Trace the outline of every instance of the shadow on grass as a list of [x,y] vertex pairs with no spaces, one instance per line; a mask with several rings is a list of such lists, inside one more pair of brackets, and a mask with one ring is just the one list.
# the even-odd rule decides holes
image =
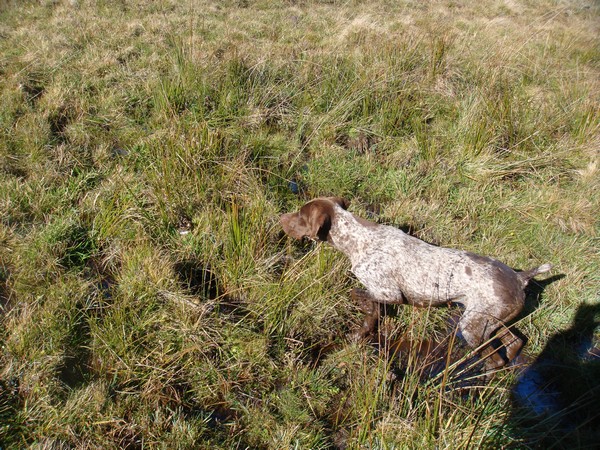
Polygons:
[[594,335],[600,325],[600,303],[594,304],[581,304],[577,309],[570,328],[554,334],[538,357],[520,375],[512,389],[512,411],[507,424],[513,435],[522,442],[545,448],[594,448],[600,441],[600,350],[594,339]]
[[[103,266],[98,252],[93,252],[85,245],[72,245],[69,249],[76,249],[71,253],[67,252],[63,259],[69,261],[68,268],[81,268],[85,278],[94,282],[94,288],[90,290],[87,297],[77,302],[74,309],[74,321],[70,329],[68,338],[65,348],[62,362],[57,369],[57,376],[69,389],[76,389],[88,383],[96,374],[92,368],[92,353],[90,349],[91,334],[90,319],[101,317],[112,302],[113,290],[116,283],[112,274]],[[76,250],[86,247],[85,251],[77,254]],[[88,242],[86,239],[79,242]]]
[[90,366],[91,354],[89,345],[91,338],[88,313],[89,308],[82,302],[78,302],[76,306],[76,311],[77,317],[70,331],[67,345],[65,347],[62,363],[57,369],[57,377],[67,386],[71,389],[76,389],[87,383],[92,375],[90,371]]
[[565,274],[559,274],[540,280],[532,279],[524,290],[526,295],[524,307],[518,318],[526,317],[534,312],[539,307],[543,293],[547,286],[561,279],[565,278]]
[[65,133],[67,126],[70,124],[74,117],[74,109],[67,106],[63,106],[57,110],[51,113],[48,119],[51,137],[54,142],[59,143],[65,143],[67,140]]

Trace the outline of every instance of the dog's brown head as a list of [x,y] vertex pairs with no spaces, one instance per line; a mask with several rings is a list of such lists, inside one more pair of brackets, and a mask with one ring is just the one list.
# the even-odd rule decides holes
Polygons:
[[331,218],[334,213],[334,205],[338,205],[344,209],[348,208],[350,202],[338,197],[323,197],[311,201],[304,205],[298,212],[294,213],[283,214],[280,219],[284,232],[288,235],[296,239],[301,239],[305,237],[312,239],[318,239],[322,241],[326,241],[331,225]]

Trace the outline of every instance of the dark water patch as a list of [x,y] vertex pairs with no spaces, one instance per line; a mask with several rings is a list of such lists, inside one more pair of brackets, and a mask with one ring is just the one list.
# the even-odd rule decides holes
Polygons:
[[301,189],[300,185],[298,181],[294,179],[293,179],[288,182],[288,187],[291,192],[296,195],[297,195],[300,193]]
[[[198,297],[200,301],[213,300],[214,302],[213,312],[226,320],[234,323],[238,323],[248,318],[253,313],[248,309],[247,302],[241,297],[235,297],[227,293],[220,282],[216,273],[208,264],[195,260],[185,260],[177,262],[174,266],[175,272],[183,288],[192,295]],[[252,329],[258,330],[262,326],[262,322],[258,320],[253,320]]]
[[195,260],[188,259],[175,263],[174,270],[182,285],[190,294],[201,297],[203,299],[213,300],[219,297],[222,292],[221,287],[216,275],[209,265]]
[[562,409],[560,395],[559,391],[552,381],[546,375],[556,364],[549,361],[545,363],[539,363],[535,366],[531,366],[524,369],[513,389],[513,393],[516,401],[532,411],[536,416],[551,415]]
[[575,447],[582,448],[600,442],[600,355],[597,332],[600,322],[600,304],[582,304],[577,309],[571,327],[552,336],[539,356],[523,369],[512,389],[512,409],[508,424],[521,439],[532,444],[562,448]]
[[113,295],[113,291],[115,284],[114,280],[108,276],[107,277],[103,277],[99,279],[96,285],[97,290],[100,292],[102,299],[106,300],[110,300]]
[[288,182],[288,188],[291,193],[298,196],[304,196],[307,191],[307,187],[305,181],[305,176],[308,170],[308,167],[305,163],[299,170],[295,172],[295,173]]
[[214,428],[218,428],[223,426],[228,423],[240,421],[240,416],[239,412],[233,409],[229,403],[225,401],[222,401],[212,406],[208,409],[208,425]]

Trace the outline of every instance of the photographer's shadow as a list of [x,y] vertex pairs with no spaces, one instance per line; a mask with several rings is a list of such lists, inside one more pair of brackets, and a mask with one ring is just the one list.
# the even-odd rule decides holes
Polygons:
[[600,440],[600,347],[594,345],[594,332],[600,324],[600,303],[592,304],[583,303],[578,306],[570,328],[553,335],[537,358],[521,373],[512,390],[512,408],[508,425],[520,441],[549,448],[579,448],[597,445]]

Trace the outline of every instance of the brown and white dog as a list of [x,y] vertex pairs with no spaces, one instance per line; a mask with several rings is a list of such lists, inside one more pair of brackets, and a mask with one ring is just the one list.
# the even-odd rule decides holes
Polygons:
[[457,326],[470,347],[477,348],[493,337],[501,342],[499,349],[489,344],[482,348],[488,370],[500,367],[516,357],[524,342],[505,325],[519,314],[523,307],[525,298],[524,289],[532,277],[551,270],[550,263],[531,270],[518,273],[495,259],[460,250],[434,246],[409,235],[394,227],[372,223],[347,211],[348,201],[335,197],[313,199],[295,213],[283,214],[280,220],[286,234],[296,239],[308,238],[326,241],[349,257],[353,272],[367,290],[354,289],[351,294],[365,313],[365,321],[356,336],[363,337],[372,332],[379,318],[379,304],[407,304],[424,307],[455,303],[462,304],[465,310]]

